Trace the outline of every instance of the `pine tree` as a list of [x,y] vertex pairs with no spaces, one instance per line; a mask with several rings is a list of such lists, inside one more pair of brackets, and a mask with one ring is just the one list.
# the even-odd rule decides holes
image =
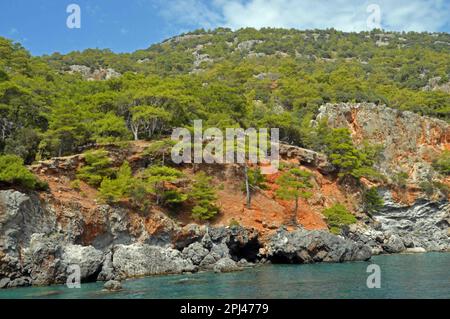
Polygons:
[[218,207],[214,204],[217,199],[216,193],[214,189],[211,184],[212,178],[207,176],[204,172],[199,172],[195,177],[191,192],[190,193],[190,197],[195,204],[194,208],[192,210],[192,218],[200,220],[208,220],[214,217],[219,211]]
[[378,193],[377,188],[373,187],[364,192],[363,197],[363,201],[364,209],[366,213],[371,214],[382,208],[384,204],[384,200],[383,199]]
[[306,190],[312,188],[312,185],[310,181],[312,174],[309,172],[296,168],[292,168],[286,172],[281,175],[277,180],[279,187],[276,192],[277,196],[283,199],[290,200],[295,200],[294,214],[293,219],[293,224],[297,226],[297,219],[298,203],[300,198],[308,199],[313,194]]
[[143,175],[144,179],[149,186],[149,192],[156,196],[156,203],[157,205],[161,204],[164,199],[164,194],[168,191],[166,187],[166,183],[174,182],[175,181],[183,176],[181,172],[173,168],[165,166],[151,166],[146,169]]

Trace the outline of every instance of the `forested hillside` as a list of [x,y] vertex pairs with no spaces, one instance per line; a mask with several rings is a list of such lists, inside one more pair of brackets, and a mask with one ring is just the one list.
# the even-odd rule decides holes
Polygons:
[[213,31],[198,31],[172,38],[143,50],[125,54],[116,54],[108,50],[92,49],[63,55],[56,53],[50,56],[33,57],[21,45],[0,37],[0,152],[19,155],[26,163],[55,156],[77,153],[88,144],[134,139],[150,139],[171,132],[172,127],[192,125],[192,119],[204,119],[204,126],[229,127],[279,127],[282,141],[315,149],[321,149],[316,134],[311,133],[310,121],[322,104],[329,102],[373,102],[450,121],[450,105],[449,77],[450,73],[450,35],[445,33],[385,33],[381,31],[346,33],[330,30],[303,31],[279,29],[242,29],[235,32],[221,28]]

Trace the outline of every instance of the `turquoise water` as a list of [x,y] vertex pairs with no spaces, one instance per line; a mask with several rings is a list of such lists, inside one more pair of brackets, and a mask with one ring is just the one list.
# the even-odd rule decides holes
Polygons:
[[[23,288],[0,290],[0,298],[450,298],[450,253],[429,253],[427,254],[374,256],[370,262],[361,262],[337,264],[291,265],[269,265],[234,273],[218,274],[208,272],[186,275],[157,276],[125,281],[121,292],[107,292],[102,290],[103,283],[82,284],[81,289],[72,289],[62,286]],[[368,289],[366,285],[367,276],[371,274],[366,272],[367,266],[372,263],[379,265],[381,269],[381,288]]]

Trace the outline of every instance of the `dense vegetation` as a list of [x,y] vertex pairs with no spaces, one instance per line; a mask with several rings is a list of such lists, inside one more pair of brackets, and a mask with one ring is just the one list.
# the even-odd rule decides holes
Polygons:
[[[211,31],[198,30],[132,53],[116,54],[108,50],[91,49],[62,55],[57,52],[49,56],[33,57],[21,45],[0,37],[0,183],[35,188],[43,186],[22,166],[39,159],[78,153],[95,143],[106,143],[140,139],[158,140],[145,152],[161,166],[151,166],[145,171],[134,175],[126,162],[118,169],[112,169],[107,151],[99,150],[85,153],[86,164],[79,170],[72,187],[78,188],[81,180],[99,189],[101,200],[112,203],[128,200],[134,205],[145,207],[148,194],[159,204],[170,208],[191,201],[193,218],[210,219],[220,211],[214,204],[216,194],[209,186],[209,176],[197,175],[185,192],[169,186],[183,177],[180,172],[166,165],[173,142],[164,138],[176,127],[191,127],[194,119],[203,119],[203,127],[279,127],[281,141],[324,152],[338,169],[340,178],[382,178],[373,169],[378,150],[376,145],[357,147],[352,143],[348,129],[329,129],[323,122],[312,128],[311,123],[321,105],[328,102],[372,102],[403,110],[408,110],[450,121],[450,94],[447,87],[450,73],[450,35],[443,33],[384,33],[379,30],[357,33],[346,33],[330,30],[243,29],[233,32],[228,29],[221,28]],[[294,199],[298,209],[298,198],[308,198],[309,174],[291,168],[277,181],[281,186],[280,197]],[[264,187],[264,180],[259,171],[244,165],[247,206],[251,205],[251,193]],[[347,221],[347,215],[340,206],[326,211],[334,229]],[[365,193],[366,211],[375,211],[381,202],[374,190]],[[434,162],[435,169],[448,176],[448,152]],[[406,177],[399,174],[398,183],[403,185]],[[103,76],[109,72],[114,76]]]
[[23,161],[20,157],[13,155],[0,155],[0,186],[4,185],[9,186],[17,186],[28,189],[35,189],[42,190],[47,188],[47,184],[39,180],[23,165]]
[[[0,151],[21,156],[27,164],[38,158],[70,154],[93,142],[108,142],[138,138],[154,138],[169,132],[173,126],[190,126],[193,119],[204,119],[206,126],[279,127],[284,141],[308,147],[308,124],[320,105],[327,102],[365,101],[386,104],[391,107],[413,111],[449,120],[450,93],[439,90],[424,89],[433,78],[437,85],[448,83],[450,71],[450,38],[449,34],[363,32],[359,33],[344,33],[333,30],[319,31],[306,31],[275,29],[242,29],[235,32],[220,28],[213,31],[199,30],[129,54],[116,54],[108,50],[94,49],[62,55],[57,53],[50,56],[33,57],[19,44],[0,37]],[[74,65],[80,65],[92,70],[112,68],[123,75],[104,81],[87,81],[78,72],[66,72]]]

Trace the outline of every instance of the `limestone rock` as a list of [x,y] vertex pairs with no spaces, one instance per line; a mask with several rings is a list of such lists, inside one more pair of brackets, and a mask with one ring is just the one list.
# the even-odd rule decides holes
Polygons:
[[404,245],[402,240],[397,236],[395,235],[391,235],[386,241],[383,245],[383,248],[386,252],[391,253],[398,253],[403,251],[406,249]]
[[86,246],[74,245],[70,244],[64,247],[62,257],[62,261],[68,266],[72,265],[76,265],[80,267],[82,281],[89,281],[96,280],[97,276],[101,269],[104,260],[104,256],[103,252],[98,250],[91,246]]
[[113,280],[109,280],[104,284],[104,288],[107,290],[112,291],[120,291],[122,289],[122,285],[120,281]]
[[365,245],[357,244],[353,242],[323,231],[310,231],[300,228],[291,232],[281,228],[277,233],[270,238],[266,248],[267,252],[267,257],[274,262],[301,263],[328,262],[338,262],[368,260],[371,256],[371,249]]
[[215,264],[213,268],[214,272],[229,272],[236,271],[240,269],[238,266],[235,261],[234,262],[231,258],[225,257],[220,259],[215,263]]
[[173,249],[137,243],[130,245],[118,245],[115,249],[113,257],[113,267],[120,278],[165,274],[173,274],[196,270],[196,268],[190,260],[183,259],[181,252]]
[[427,251],[424,248],[420,247],[416,247],[412,248],[408,248],[404,251],[407,253],[424,253]]
[[197,242],[196,242],[183,249],[182,253],[184,258],[187,259],[191,260],[194,265],[199,265],[202,261],[209,253],[208,249],[205,248],[201,243]]

